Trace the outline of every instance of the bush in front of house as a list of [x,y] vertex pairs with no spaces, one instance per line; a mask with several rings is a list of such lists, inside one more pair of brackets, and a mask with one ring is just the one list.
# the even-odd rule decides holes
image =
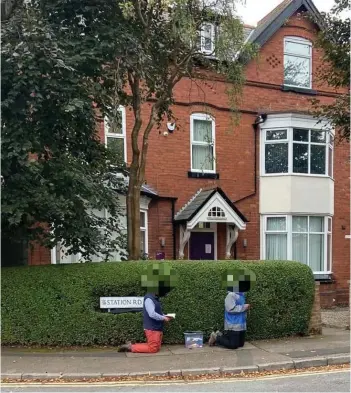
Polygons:
[[[112,314],[101,312],[99,308],[99,296],[144,296],[140,283],[140,276],[145,264],[154,262],[123,262],[119,263],[95,263],[2,268],[2,345],[39,345],[66,346],[117,345],[129,340],[135,341],[144,340],[141,313]],[[242,262],[234,261],[184,261],[170,262],[179,274],[178,286],[162,300],[164,313],[176,313],[176,319],[167,325],[163,342],[170,344],[184,343],[184,331],[203,331],[207,338],[212,330],[223,329],[224,299],[227,291],[221,287],[221,275],[229,266],[247,267],[256,273],[257,284],[248,294],[248,302],[252,304],[248,319],[248,339],[264,339],[299,334],[307,334],[314,296],[314,279],[311,270],[306,266],[296,262],[276,261]]]

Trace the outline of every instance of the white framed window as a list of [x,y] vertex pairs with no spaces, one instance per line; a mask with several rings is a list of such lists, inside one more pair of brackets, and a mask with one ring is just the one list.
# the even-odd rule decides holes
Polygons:
[[105,145],[123,157],[125,163],[127,160],[127,155],[126,132],[126,112],[124,107],[120,106],[118,109],[118,114],[119,114],[118,118],[110,121],[106,116],[104,120]]
[[312,88],[312,43],[308,40],[298,37],[285,37],[284,42],[284,85],[305,88]]
[[199,48],[202,53],[210,55],[210,54],[214,54],[215,46],[215,34],[216,28],[214,24],[210,23],[203,23],[201,27],[201,29],[199,33]]
[[209,218],[225,218],[225,213],[223,209],[220,207],[216,206],[214,207],[213,207],[209,210],[208,215]]
[[148,254],[148,220],[147,211],[145,210],[141,210],[140,213],[140,244],[141,256]]
[[310,267],[314,273],[331,273],[332,247],[332,221],[331,217],[321,216],[295,215],[270,215],[264,217],[264,233],[263,242],[264,258],[268,260],[291,260],[303,263]]
[[191,141],[191,170],[196,172],[215,173],[215,122],[213,118],[206,114],[199,113],[191,115],[190,127]]
[[267,129],[263,130],[263,140],[264,144],[263,155],[263,169],[262,174],[266,175],[279,174],[294,174],[333,177],[333,134],[329,131],[304,128],[286,127],[288,128]]

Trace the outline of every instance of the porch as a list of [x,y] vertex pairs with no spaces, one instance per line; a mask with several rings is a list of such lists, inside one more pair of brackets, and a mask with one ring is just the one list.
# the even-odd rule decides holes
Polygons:
[[179,229],[179,240],[178,259],[203,260],[229,259],[233,258],[232,248],[239,236],[239,231],[245,231],[247,219],[236,207],[227,196],[220,187],[207,190],[200,189],[176,215],[174,221]]

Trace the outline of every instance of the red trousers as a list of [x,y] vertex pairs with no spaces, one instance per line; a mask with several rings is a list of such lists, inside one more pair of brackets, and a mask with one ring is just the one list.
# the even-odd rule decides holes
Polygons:
[[136,353],[156,353],[160,350],[162,341],[163,334],[164,333],[160,331],[144,330],[146,337],[147,342],[146,343],[142,343],[134,344],[132,346],[131,352]]

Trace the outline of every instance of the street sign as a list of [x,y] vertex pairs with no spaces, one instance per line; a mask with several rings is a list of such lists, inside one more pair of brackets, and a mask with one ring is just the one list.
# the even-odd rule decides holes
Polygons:
[[143,307],[144,298],[142,297],[100,297],[100,308],[103,309],[142,309]]

